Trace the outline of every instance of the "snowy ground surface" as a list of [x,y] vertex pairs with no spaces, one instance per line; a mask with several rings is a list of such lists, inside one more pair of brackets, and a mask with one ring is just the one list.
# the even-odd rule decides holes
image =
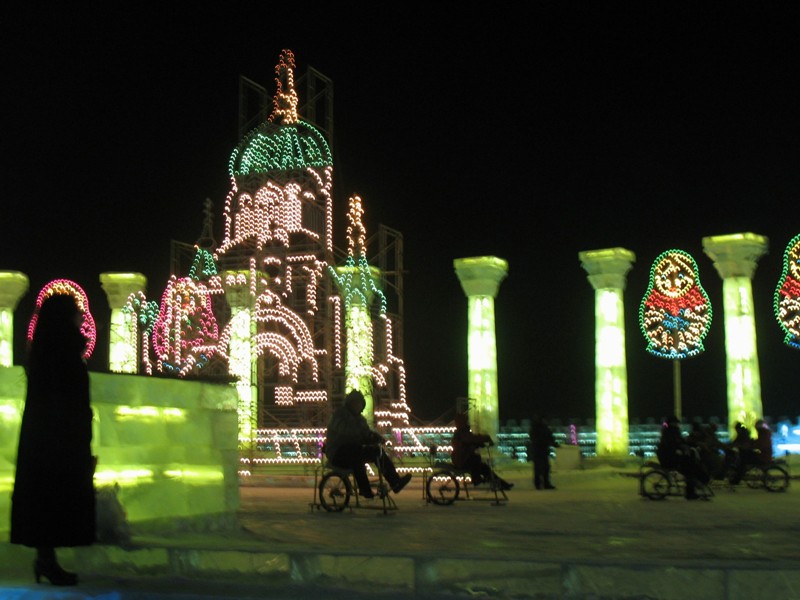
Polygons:
[[[388,514],[376,509],[329,513],[312,507],[313,480],[299,475],[242,487],[238,527],[228,532],[161,536],[156,531],[134,536],[135,548],[169,548],[235,553],[264,552],[299,553],[344,557],[360,555],[399,560],[409,556],[418,560],[452,558],[455,564],[463,564],[463,579],[454,591],[400,592],[355,585],[348,588],[290,584],[260,585],[251,579],[174,578],[104,574],[85,575],[75,590],[33,584],[28,549],[12,547],[13,565],[0,566],[0,598],[19,600],[121,600],[147,598],[326,598],[451,598],[458,595],[507,597],[520,596],[480,587],[482,565],[511,561],[599,567],[611,575],[633,569],[672,573],[762,568],[765,580],[800,570],[800,516],[795,479],[786,493],[775,493],[739,486],[734,489],[717,487],[711,501],[689,501],[677,496],[656,503],[639,496],[636,464],[608,465],[585,461],[583,469],[553,473],[554,491],[533,490],[530,465],[508,467],[502,474],[516,484],[505,503],[494,505],[493,496],[458,501],[450,506],[435,506],[424,501],[420,477],[395,498],[399,509]],[[689,597],[656,590],[646,595],[570,594],[562,590],[535,592],[537,578],[532,576],[528,598],[654,598]],[[721,580],[720,598],[738,598],[727,574]],[[67,566],[81,573],[81,565],[65,562]],[[795,595],[784,593],[783,598],[800,598],[800,588]],[[780,589],[791,588],[800,583],[793,580]]]

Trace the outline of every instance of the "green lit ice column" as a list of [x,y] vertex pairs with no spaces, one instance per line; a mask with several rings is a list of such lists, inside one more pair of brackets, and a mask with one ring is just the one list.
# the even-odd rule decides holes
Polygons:
[[470,425],[474,430],[496,438],[499,429],[496,343],[494,302],[500,283],[507,276],[508,264],[504,259],[488,256],[456,259],[454,263],[455,270],[468,301],[468,393],[471,403],[469,414]]
[[235,386],[238,398],[238,433],[241,447],[255,447],[258,423],[257,363],[254,351],[255,347],[256,325],[253,315],[253,306],[254,298],[250,288],[250,270],[242,271],[226,271],[221,274],[225,291],[225,298],[231,310],[228,355],[229,373],[236,378]]
[[623,248],[604,249],[580,252],[579,259],[595,292],[595,392],[596,414],[596,452],[598,456],[628,455],[628,398],[625,341],[623,293],[626,285],[626,277],[635,259],[635,254]]
[[337,275],[336,282],[345,300],[345,387],[346,391],[357,390],[363,393],[366,403],[363,414],[371,427],[375,426],[373,383],[374,337],[370,305],[375,291],[380,280],[380,269],[371,266],[367,269],[359,266],[344,266],[335,268]]
[[20,299],[27,291],[29,286],[29,279],[25,274],[15,271],[0,271],[0,366],[7,367],[13,366],[13,315]]
[[756,334],[751,280],[758,260],[768,249],[767,237],[751,233],[734,234],[706,237],[702,240],[704,251],[714,262],[715,267],[723,281],[723,300],[727,377],[728,418],[729,430],[733,434],[733,423],[740,421],[753,432],[755,420],[763,416],[760,375],[756,343]]
[[111,311],[109,335],[109,368],[112,372],[123,373],[137,373],[139,365],[138,338],[135,334],[135,327],[131,327],[131,319],[135,317],[124,309],[131,294],[145,291],[147,280],[143,274],[138,273],[108,272],[100,274],[99,278],[103,289],[106,294]]

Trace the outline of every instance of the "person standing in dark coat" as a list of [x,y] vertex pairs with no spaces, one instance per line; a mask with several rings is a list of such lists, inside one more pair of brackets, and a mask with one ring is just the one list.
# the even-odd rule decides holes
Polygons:
[[58,564],[55,551],[57,547],[89,546],[95,542],[95,492],[93,482],[95,462],[91,452],[92,426],[88,370],[83,358],[87,341],[79,329],[83,316],[72,296],[57,294],[44,300],[40,308],[28,354],[26,400],[21,423],[11,510],[10,543],[36,548],[34,575],[38,584],[42,576],[55,585],[77,585],[77,574],[66,571]]
[[533,463],[534,477],[534,484],[537,490],[546,489],[555,489],[550,480],[550,454],[551,448],[556,448],[560,445],[555,439],[554,435],[548,424],[546,419],[542,416],[534,415],[529,433],[530,441],[531,459]]

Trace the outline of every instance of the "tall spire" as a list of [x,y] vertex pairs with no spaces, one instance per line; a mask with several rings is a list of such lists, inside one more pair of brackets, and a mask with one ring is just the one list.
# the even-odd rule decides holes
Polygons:
[[277,124],[296,124],[299,120],[297,112],[298,98],[294,85],[294,76],[295,62],[294,55],[291,50],[284,49],[281,53],[278,63],[275,68],[276,78],[276,93],[273,99],[273,110],[268,120]]
[[201,248],[207,250],[212,250],[216,248],[216,241],[213,234],[213,204],[210,198],[205,198],[203,212],[204,217],[203,222],[203,228],[200,237],[196,242],[196,245]]

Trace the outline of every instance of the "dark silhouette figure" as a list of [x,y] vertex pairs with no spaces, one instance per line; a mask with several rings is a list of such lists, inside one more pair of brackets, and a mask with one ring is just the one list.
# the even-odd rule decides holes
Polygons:
[[726,459],[730,473],[729,482],[733,485],[738,484],[744,476],[749,466],[757,464],[758,460],[754,449],[753,442],[750,432],[744,424],[740,422],[736,422],[734,426],[734,438],[728,445],[726,449]]
[[341,468],[352,469],[361,497],[373,498],[374,496],[366,470],[366,463],[374,463],[380,470],[384,478],[395,493],[400,492],[412,478],[411,473],[400,477],[390,458],[378,447],[386,441],[380,434],[370,429],[368,422],[362,414],[367,402],[360,391],[353,390],[346,397],[343,405],[335,410],[329,422],[326,433],[325,453],[331,464]]
[[452,445],[451,460],[457,469],[469,470],[473,485],[479,485],[487,481],[495,481],[501,490],[510,490],[514,485],[506,481],[494,472],[489,464],[483,461],[478,451],[482,447],[495,445],[489,435],[472,432],[469,423],[467,413],[458,413],[455,418],[455,431],[452,438]]
[[63,570],[57,560],[55,548],[92,545],[95,540],[95,492],[93,484],[95,461],[91,453],[92,427],[88,371],[83,359],[86,341],[80,331],[82,316],[73,297],[66,295],[55,295],[46,299],[41,305],[28,357],[26,399],[20,430],[14,487],[12,496],[10,542],[36,548],[37,554],[34,566],[34,575],[38,584],[42,576],[55,585],[76,585],[77,574]]
[[701,497],[696,491],[699,484],[707,482],[697,448],[693,447],[684,439],[680,427],[680,420],[675,416],[670,416],[662,426],[661,437],[656,452],[659,462],[665,469],[677,471],[683,475],[685,480],[685,498],[690,501]]
[[758,419],[755,424],[757,436],[753,443],[753,449],[755,453],[754,457],[760,465],[765,466],[769,465],[773,459],[772,433],[767,423],[762,419]]
[[531,459],[533,463],[534,479],[535,488],[538,490],[547,489],[545,490],[556,489],[552,484],[550,478],[550,453],[552,448],[556,448],[561,445],[556,441],[553,433],[549,426],[545,417],[538,415],[534,415],[529,432]]
[[707,483],[713,478],[722,480],[725,476],[725,470],[724,449],[716,434],[717,429],[715,424],[704,425],[698,421],[693,421],[690,432],[686,437],[686,442],[692,447],[697,449],[701,465],[701,481]]

